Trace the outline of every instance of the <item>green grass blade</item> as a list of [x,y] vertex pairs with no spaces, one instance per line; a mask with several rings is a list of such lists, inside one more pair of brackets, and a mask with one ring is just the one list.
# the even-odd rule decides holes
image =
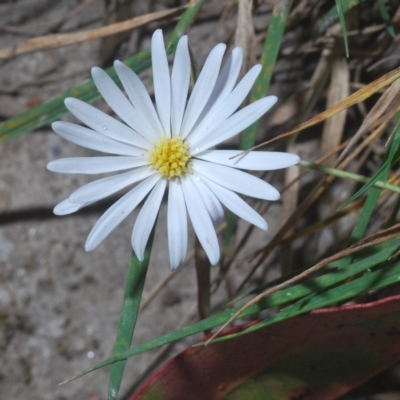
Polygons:
[[[337,21],[339,17],[336,5],[328,11],[320,21],[317,26],[316,31],[318,35],[322,35],[327,29],[329,27]],[[346,13],[347,11],[361,3],[365,2],[367,0],[342,0],[341,5],[343,13]]]
[[372,187],[378,187],[382,189],[385,184],[382,181],[387,179],[387,176],[390,169],[390,165],[386,160],[381,167],[375,174],[372,178],[366,180],[365,185],[338,209],[341,210],[351,203],[353,202],[363,195],[366,191]]
[[[362,239],[372,216],[376,205],[379,199],[381,191],[380,188],[372,187],[370,192],[368,195],[361,212],[350,238],[350,245],[353,244]],[[386,180],[391,167],[398,159],[398,154],[400,147],[400,130],[398,126],[389,143],[381,166],[377,173],[364,187],[368,185],[369,188],[376,183],[379,178]],[[342,268],[347,267],[354,258],[350,256],[337,261],[337,267]],[[343,208],[356,198],[360,196],[360,190],[356,194],[340,208]],[[398,123],[400,116],[396,118]]]
[[[393,192],[400,193],[400,187],[395,185],[390,184],[385,182],[386,178],[385,171],[385,163],[381,169],[378,178],[376,179],[371,183],[371,178],[360,175],[342,170],[341,170],[302,160],[300,160],[298,164],[299,166],[311,169],[331,175],[345,179],[349,179],[353,180],[357,182],[366,183],[368,186],[368,188],[372,186],[382,189],[393,191]],[[348,201],[339,208],[342,209],[352,201],[356,199]],[[377,180],[381,178],[382,180]],[[390,170],[390,164],[389,167]]]
[[378,0],[379,9],[381,14],[381,16],[386,26],[386,28],[389,34],[394,38],[395,36],[395,31],[393,25],[393,24],[387,10],[383,0]]
[[[369,250],[360,254],[357,259],[350,265],[343,269],[341,264],[336,262],[331,266],[337,270],[332,273],[327,273],[319,277],[310,280],[305,283],[301,283],[284,290],[274,293],[267,297],[267,303],[271,306],[284,304],[287,299],[295,300],[313,293],[313,292],[323,290],[338,284],[358,274],[374,267],[388,260],[400,247],[400,238],[396,238],[383,243],[373,248],[372,252]],[[260,294],[270,287],[276,286],[277,282],[272,284],[264,285],[246,294],[246,296],[252,296]],[[285,278],[281,278],[281,282],[285,282]]]
[[[317,287],[319,293],[328,290],[342,282],[384,262],[392,255],[396,252],[400,245],[400,238],[397,238],[369,249],[369,255],[345,268],[334,273],[329,273],[304,283],[299,284],[271,295],[245,310],[240,318],[248,317],[268,308],[283,305],[296,300],[302,301],[306,301],[314,295]],[[178,330],[171,332],[126,351],[121,355],[103,361],[97,364],[75,377],[76,378],[125,358],[130,357],[155,348],[222,325],[228,321],[235,313],[241,309],[241,305],[232,309],[222,312]],[[331,303],[326,305],[336,303],[338,297],[331,297]],[[294,309],[298,313],[298,304]]]
[[[272,74],[280,48],[282,39],[290,9],[292,4],[292,0],[281,0],[274,8],[270,23],[264,44],[264,46],[261,58],[262,70],[256,81],[251,94],[250,101],[251,103],[264,97],[268,90]],[[259,124],[259,120],[245,130],[242,135],[241,142],[241,148],[245,150],[254,146],[254,145]]]
[[[313,296],[317,293],[323,292],[355,276],[384,262],[400,247],[400,239],[391,240],[390,246],[384,247],[382,251],[378,251],[377,253],[362,259],[350,265],[346,268],[340,269],[335,272],[327,273],[321,276],[303,283],[298,284],[291,287],[272,294],[268,296],[263,304],[263,307],[281,306],[289,302]],[[337,300],[328,303],[331,304]]]
[[343,34],[344,41],[346,53],[346,56],[349,57],[349,50],[348,45],[347,32],[345,18],[344,14],[345,12],[343,8],[342,0],[335,0],[336,2],[336,6],[338,15],[342,30]]
[[[381,189],[373,187],[370,192],[363,207],[354,229],[351,235],[350,240],[350,245],[351,245],[362,239],[364,235],[368,225],[371,219],[377,203],[379,199],[381,193]],[[387,170],[386,177],[387,177],[388,172]]]
[[166,45],[167,50],[174,52],[176,48],[179,38],[185,34],[189,28],[196,18],[202,7],[203,1],[198,0],[196,1],[190,1],[191,5],[185,12],[177,23],[177,24],[170,36],[168,41]]
[[[92,79],[88,79],[81,83],[31,109],[0,123],[0,144],[4,143],[21,135],[25,134],[50,123],[68,113],[63,100],[68,97],[76,97],[86,102],[90,103],[98,99],[100,95],[96,88]],[[166,44],[167,52],[173,52],[180,37],[193,21],[202,6],[202,1],[198,1],[188,8],[180,19]],[[134,70],[138,74],[150,67],[151,63],[150,54],[150,50],[147,49],[125,60],[124,63]],[[106,70],[107,72],[116,83],[120,83],[118,77],[113,67]]]
[[[143,261],[139,261],[136,255],[133,253],[131,259],[125,286],[125,290],[124,294],[115,346],[113,355],[117,356],[130,348],[138,314],[144,285],[151,253],[152,245],[154,237],[154,227],[150,236],[149,241],[146,247],[145,254]],[[126,363],[126,359],[115,363],[111,367],[109,379],[108,400],[116,400]]]
[[335,303],[344,301],[356,297],[369,291],[382,288],[400,281],[400,263],[395,263],[384,267],[377,271],[366,274],[359,278],[347,283],[327,291],[320,294],[314,294],[302,299],[291,306],[282,309],[280,313],[249,328],[237,334],[226,336],[220,339],[215,339],[215,341],[227,340],[260,329],[264,327],[304,313],[309,312],[315,309],[326,307]]
[[397,123],[398,125],[390,141],[382,164],[378,171],[374,175],[373,177],[369,179],[365,185],[359,190],[348,200],[339,208],[342,209],[352,202],[356,200],[360,197],[370,188],[374,185],[383,188],[385,188],[381,185],[376,185],[379,180],[383,180],[385,181],[390,170],[393,166],[399,159],[400,155],[400,114],[398,114],[397,119]]
[[[325,307],[334,303],[348,299],[368,291],[384,287],[400,281],[400,263],[396,263],[376,272],[369,273],[358,279],[336,288],[317,296],[311,295],[292,306],[286,308],[273,317],[254,326],[242,333],[248,333],[253,330],[276,323],[288,318],[305,313],[317,308]],[[221,325],[229,319],[233,315],[234,309],[191,325],[187,327],[167,334],[138,346],[127,351],[120,356],[109,359],[99,363],[75,377],[76,378],[108,365],[122,358],[127,358],[175,341],[211,328],[210,320],[213,319],[213,323],[218,322],[217,326]],[[261,311],[263,309],[262,302],[253,306],[248,309],[243,313],[242,318]],[[234,337],[237,335],[232,335],[223,337],[223,340]],[[222,339],[216,339],[213,341],[219,341]]]

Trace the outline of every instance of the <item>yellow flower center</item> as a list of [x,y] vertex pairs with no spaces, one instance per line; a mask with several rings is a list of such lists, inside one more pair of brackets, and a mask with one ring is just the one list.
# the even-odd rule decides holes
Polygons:
[[149,151],[149,162],[160,174],[169,179],[175,177],[180,177],[185,173],[190,171],[189,165],[190,155],[187,146],[182,139],[177,137],[169,138],[163,136],[156,144],[154,149]]

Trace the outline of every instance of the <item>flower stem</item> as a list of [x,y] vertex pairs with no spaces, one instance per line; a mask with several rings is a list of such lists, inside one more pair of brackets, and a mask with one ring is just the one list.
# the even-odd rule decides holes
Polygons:
[[[133,252],[130,262],[125,288],[117,335],[115,345],[113,356],[117,356],[130,348],[132,338],[139,310],[146,275],[151,253],[154,235],[154,227],[146,248],[143,261],[139,261],[136,255]],[[109,378],[108,399],[115,400],[118,394],[126,362],[126,359],[112,364]]]

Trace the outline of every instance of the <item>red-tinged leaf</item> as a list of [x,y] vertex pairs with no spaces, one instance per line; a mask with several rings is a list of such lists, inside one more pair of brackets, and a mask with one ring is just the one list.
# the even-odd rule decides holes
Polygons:
[[[216,343],[205,347],[191,347],[169,362],[149,378],[142,387],[130,400],[214,400],[218,399],[233,400],[287,400],[297,398],[304,400],[325,400],[334,399],[362,383],[400,360],[400,296],[395,296],[366,304],[315,310],[310,314],[299,316],[233,339]],[[223,334],[230,334],[248,328],[248,324],[228,330]]]

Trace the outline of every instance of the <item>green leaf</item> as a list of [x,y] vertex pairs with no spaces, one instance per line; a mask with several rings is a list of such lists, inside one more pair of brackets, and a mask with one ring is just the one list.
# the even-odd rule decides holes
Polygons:
[[[144,285],[151,253],[152,245],[154,237],[154,227],[146,247],[145,254],[143,261],[139,261],[136,255],[133,253],[131,259],[125,286],[125,289],[116,340],[113,356],[117,356],[130,348],[131,342],[138,314]],[[126,359],[117,362],[112,365],[110,373],[108,395],[108,400],[116,400],[126,363]]]
[[[379,199],[381,191],[378,187],[372,187],[370,192],[368,195],[356,224],[350,238],[350,245],[353,244],[362,239],[372,216],[376,205]],[[390,141],[382,165],[375,176],[379,174],[378,178],[386,180],[391,167],[397,160],[397,154],[400,146],[400,131],[398,127],[395,132]],[[338,266],[342,268],[346,267],[354,257],[346,257],[338,261]],[[372,178],[364,187],[368,185],[371,187],[371,183],[376,185],[377,179]],[[351,202],[355,195],[340,208],[342,208]],[[356,195],[360,195],[360,190]]]
[[[389,184],[385,182],[386,178],[384,169],[380,176],[384,180],[378,180],[374,178],[374,182],[370,182],[372,178],[370,178],[360,175],[346,171],[324,166],[322,165],[313,163],[308,161],[300,160],[298,164],[299,166],[311,169],[341,178],[355,180],[353,181],[365,183],[369,185],[368,187],[374,186],[378,188],[383,189],[390,190],[397,193],[400,193],[400,187],[395,185]],[[349,200],[339,208],[342,209],[352,201]]]
[[[400,282],[400,263],[394,263],[386,266],[374,272],[366,274],[359,278],[319,294],[312,294],[300,300],[294,304],[281,310],[278,314],[259,323],[251,327],[240,333],[227,336],[221,338],[224,340],[243,335],[294,316],[306,313],[319,308],[323,308],[335,303],[350,299],[365,293],[371,290],[375,290],[396,283]],[[213,342],[222,340],[217,338]]]
[[[270,295],[266,300],[270,306],[275,305],[281,305],[288,301],[288,296],[291,300],[295,300],[318,291],[324,290],[340,283],[386,261],[397,251],[400,246],[400,239],[396,238],[374,247],[372,251],[362,252],[352,264],[348,265],[344,269],[342,264],[338,262],[330,264],[337,270],[334,272],[325,274],[319,277],[310,280],[305,283],[300,283],[289,288]],[[259,287],[246,295],[256,295],[263,292],[270,287],[274,286],[279,283],[275,281],[273,283]],[[284,282],[287,277],[283,277],[279,280]]]
[[[320,21],[317,26],[316,31],[318,35],[322,35],[326,30],[330,26],[336,22],[339,18],[338,11],[336,5],[328,11]],[[352,8],[362,3],[367,0],[342,0],[341,5],[342,12],[345,13]]]
[[336,2],[336,6],[338,15],[342,30],[343,34],[344,41],[346,53],[346,56],[349,57],[348,41],[347,36],[347,32],[344,13],[346,13],[345,12],[343,8],[342,0],[335,0]]
[[378,0],[379,8],[381,15],[382,18],[386,26],[386,28],[389,34],[394,38],[395,36],[395,31],[390,17],[383,0]]
[[[342,209],[352,202],[356,200],[364,194],[368,189],[377,184],[378,181],[386,181],[387,176],[390,170],[393,166],[399,159],[400,155],[400,128],[399,124],[400,118],[400,113],[397,116],[397,128],[394,133],[388,145],[388,149],[386,151],[382,165],[372,178],[370,178],[366,184],[359,190],[348,200],[339,208]],[[383,187],[380,185],[381,189]]]

